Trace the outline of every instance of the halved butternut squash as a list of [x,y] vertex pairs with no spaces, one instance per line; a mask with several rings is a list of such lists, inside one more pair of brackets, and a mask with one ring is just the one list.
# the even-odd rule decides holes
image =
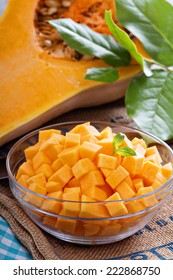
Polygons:
[[[46,52],[39,44],[34,24],[35,18],[35,11],[39,8],[40,0],[32,0],[28,1],[18,0],[16,5],[16,0],[9,0],[5,11],[0,18],[0,40],[1,44],[0,49],[0,80],[1,92],[0,115],[0,145],[1,145],[43,124],[49,120],[59,115],[75,108],[97,105],[112,101],[124,96],[128,83],[134,75],[140,71],[140,66],[121,67],[119,71],[120,79],[113,84],[105,84],[93,81],[85,80],[84,77],[87,69],[93,67],[100,67],[105,65],[99,59],[74,61],[66,58],[58,58]],[[103,2],[112,2],[106,0]]]

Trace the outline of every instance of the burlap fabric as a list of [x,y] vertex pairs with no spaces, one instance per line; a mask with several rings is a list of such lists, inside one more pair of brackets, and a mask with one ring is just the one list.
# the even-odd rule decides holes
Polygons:
[[[156,260],[159,259],[173,259],[173,201],[172,196],[165,204],[151,222],[141,230],[132,236],[121,241],[112,244],[96,246],[86,246],[71,244],[60,240],[43,231],[39,228],[29,219],[13,196],[9,188],[8,180],[0,180],[0,214],[6,219],[15,235],[31,253],[34,259],[41,260],[56,260],[60,259],[69,260],[86,260],[109,259],[131,259],[135,260],[144,259]],[[70,112],[46,124],[50,124],[58,122],[80,120],[86,121],[91,120],[99,120],[117,122],[134,126],[134,124],[128,117],[125,111],[123,100],[120,100],[109,104],[98,107],[81,109]],[[10,143],[2,148],[0,156],[3,157],[13,143]]]

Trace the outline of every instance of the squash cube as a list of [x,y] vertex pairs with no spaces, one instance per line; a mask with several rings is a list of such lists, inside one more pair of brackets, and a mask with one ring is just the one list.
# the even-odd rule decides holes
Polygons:
[[102,168],[106,168],[113,169],[117,168],[118,164],[118,161],[116,157],[111,156],[100,153],[97,158],[97,167]]
[[32,176],[34,175],[34,172],[31,161],[30,160],[26,160],[28,161],[22,163],[19,167],[16,175],[16,179],[18,180],[21,175],[25,175]]
[[43,173],[40,173],[38,174],[28,178],[28,180],[26,182],[28,186],[33,183],[35,183],[41,187],[45,187],[46,183],[46,181],[45,177]]
[[24,150],[24,152],[26,160],[31,159],[32,160],[34,156],[35,156],[39,149],[39,144],[38,143],[34,144],[36,145],[30,146]]
[[[91,202],[96,202],[96,200],[90,198],[84,195],[82,195],[81,198],[81,210],[79,216],[79,217],[84,218],[103,218],[110,217],[109,213],[106,208],[105,205],[97,203],[93,203]],[[90,202],[92,203],[89,203]]]
[[61,161],[63,164],[67,164],[72,167],[73,166],[77,163],[80,158],[79,154],[79,150],[78,146],[74,146],[74,147],[67,148],[63,150],[62,151],[58,156],[58,157]]
[[50,158],[45,155],[42,151],[38,151],[38,152],[34,157],[32,161],[34,170],[37,170],[41,165],[45,163],[50,164],[51,164],[51,162]]
[[95,186],[83,187],[81,185],[81,190],[82,194],[83,194],[91,198],[96,200],[97,201],[103,201],[107,199],[108,197],[108,196],[105,190],[100,187]]
[[156,164],[160,165],[160,164],[162,161],[162,159],[156,146],[153,146],[148,148],[147,147],[145,157],[152,156],[150,155],[155,155]]
[[84,223],[83,227],[84,229],[84,236],[91,236],[97,234],[100,230],[100,226],[98,225],[93,224],[91,221],[91,223],[87,222],[89,223]]
[[65,216],[74,217],[78,217],[80,210],[80,202],[81,192],[80,187],[73,187],[75,188],[70,188],[70,191],[63,193],[63,200],[67,200],[68,201],[64,201],[62,206],[61,215]]
[[53,129],[49,129],[47,130],[41,130],[39,131],[39,135],[38,142],[41,143],[44,141],[48,140],[50,137],[51,139],[51,137],[53,133],[57,134],[61,134],[61,131],[59,130]]
[[[158,203],[158,201],[155,196],[156,195],[152,194],[151,195],[144,197],[140,199],[141,201],[145,206],[146,207],[150,207]],[[140,196],[151,193],[153,190],[153,188],[151,187],[143,187],[145,188],[140,188],[138,192],[137,191],[136,196]]]
[[113,139],[107,138],[105,139],[100,140],[96,143],[102,147],[102,149],[100,151],[101,153],[112,156],[114,155],[113,143]]
[[[107,202],[105,205],[109,212],[112,217],[117,216],[125,215],[128,214],[128,211],[123,201],[119,201],[117,200],[122,200],[122,199],[117,191],[113,195],[106,199],[106,203]],[[112,201],[114,202],[111,202]]]
[[141,174],[141,172],[143,168],[144,161],[144,157],[138,156],[127,156],[129,157],[124,157],[123,162],[122,160],[122,165],[130,174],[132,178],[133,176]]
[[40,145],[40,149],[39,150],[43,152],[49,159],[50,157],[51,162],[52,162],[57,159],[58,155],[62,150],[63,149],[63,145],[61,145],[55,136],[51,136],[51,138],[45,141]]
[[70,166],[66,164],[67,165],[65,165],[54,173],[51,177],[49,177],[48,181],[52,181],[60,183],[62,189],[68,182],[73,176],[73,174]]
[[[57,201],[62,199],[62,191],[56,191],[58,192],[54,192],[47,195],[48,198],[43,200],[42,204],[40,208],[45,211],[48,212],[58,214],[60,213],[62,207],[62,203],[63,202],[59,201]],[[53,198],[58,199],[56,200],[49,200],[49,198]]]
[[56,171],[60,169],[63,165],[60,159],[58,157],[52,164],[51,166],[52,170],[56,172]]
[[[57,229],[63,232],[71,234],[74,234],[77,224],[77,221],[73,219],[61,218],[59,217],[57,220],[57,222],[55,226]],[[60,214],[61,216],[61,211]]]
[[46,183],[45,188],[46,188],[48,193],[52,193],[55,192],[63,190],[62,189],[60,183],[52,181],[50,181]]
[[92,170],[92,171],[83,176],[80,180],[81,187],[83,187],[87,188],[91,186],[103,186],[105,183],[102,173],[98,170]]
[[170,162],[166,164],[161,167],[161,172],[164,177],[168,179],[172,176],[173,170],[173,168],[171,162]]
[[83,158],[88,158],[92,161],[94,160],[99,152],[102,148],[101,146],[96,144],[85,141],[85,142],[80,145],[79,149],[80,157]]
[[26,181],[28,180],[29,176],[27,175],[21,175],[18,180],[17,180],[20,185],[26,188],[28,188],[28,185]]
[[144,162],[143,167],[141,174],[142,179],[143,177],[144,183],[145,183],[149,185],[152,185],[156,177],[156,176],[160,169],[159,166],[149,161],[145,161],[147,162]]
[[129,174],[127,170],[120,165],[121,166],[118,166],[115,170],[114,169],[111,173],[106,179],[106,182],[111,186],[113,190],[127,177],[129,176]]
[[76,133],[67,132],[65,138],[65,145],[64,143],[65,148],[68,148],[73,146],[80,145],[81,135]]
[[122,181],[116,188],[117,193],[118,192],[122,199],[125,199],[134,197],[136,193],[135,193],[131,187],[129,186],[127,182],[124,181],[126,180]]
[[115,235],[120,232],[121,228],[121,224],[117,222],[116,223],[107,225],[106,227],[101,228],[101,231],[99,232],[99,236],[111,236]]
[[53,170],[52,170],[50,165],[46,163],[44,163],[34,172],[37,174],[42,173],[46,179],[48,178],[53,174]]
[[95,169],[96,169],[96,167],[93,163],[89,158],[82,158],[84,159],[80,159],[72,168],[72,171],[74,175],[77,179],[79,179],[85,175],[86,174]]

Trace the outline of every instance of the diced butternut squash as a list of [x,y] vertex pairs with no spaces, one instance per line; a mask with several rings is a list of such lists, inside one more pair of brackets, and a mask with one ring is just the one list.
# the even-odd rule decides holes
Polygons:
[[81,208],[80,202],[81,192],[80,187],[73,187],[75,188],[71,188],[69,192],[65,192],[63,195],[63,200],[66,200],[63,203],[61,213],[61,215],[72,217],[78,217],[80,212],[80,206]]
[[65,148],[68,148],[76,145],[80,145],[81,136],[80,134],[67,132],[66,134],[65,141],[64,146],[65,144]]
[[[71,234],[74,234],[77,224],[77,221],[73,219],[61,218],[60,216],[57,220],[57,222],[55,226],[57,229],[63,232]],[[60,214],[61,216],[61,211]]]
[[23,186],[23,187],[28,188],[27,179],[28,181],[29,175],[21,175],[18,180],[18,183]]
[[[152,195],[146,196],[142,198],[141,197],[141,201],[145,206],[146,207],[150,207],[158,203],[158,201],[153,193]],[[142,195],[150,194],[153,190],[153,188],[151,187],[143,187],[145,188],[140,188],[138,192],[137,191],[136,196],[144,196]]]
[[105,168],[114,169],[117,167],[118,163],[118,161],[116,157],[111,156],[103,154],[100,153],[97,158],[97,167],[101,168]]
[[[57,200],[61,200],[62,198],[62,191],[56,191],[58,192],[54,192],[47,195],[48,198],[43,200],[41,207],[41,209],[47,212],[58,214],[60,213],[62,206],[62,202]],[[49,200],[49,198],[53,198],[56,200]]]
[[74,147],[67,148],[61,151],[58,156],[61,161],[64,165],[67,164],[72,167],[73,166],[78,162],[80,158],[79,154],[79,150],[78,146],[74,146]]
[[89,223],[84,223],[83,227],[84,229],[84,236],[91,236],[97,234],[100,230],[100,226],[98,225],[96,225],[91,222],[90,223],[88,222]]
[[44,195],[44,197],[47,193],[47,192],[46,188],[42,187],[36,183],[33,183],[27,188],[31,191],[35,193],[35,194],[28,192],[23,196],[23,199],[27,202],[39,208],[40,208],[42,203],[44,199],[44,198],[38,196],[38,194]]
[[97,201],[103,201],[107,199],[108,197],[108,196],[105,190],[100,187],[94,186],[90,185],[92,186],[90,186],[86,188],[87,187],[82,187],[81,185],[81,188],[82,194],[87,196],[91,198],[96,200]]
[[172,176],[173,172],[173,168],[171,162],[170,162],[166,164],[161,167],[161,172],[164,177],[168,179]]
[[55,228],[56,222],[57,222],[57,218],[55,217],[53,217],[46,215],[45,216],[43,219],[43,224],[51,227]]
[[51,136],[51,138],[45,141],[40,145],[40,149],[39,150],[43,152],[51,161],[52,162],[57,159],[58,154],[63,150],[63,147],[59,142],[55,136]]
[[79,179],[85,175],[86,174],[95,169],[96,169],[96,167],[93,163],[89,158],[82,158],[84,159],[80,159],[72,168],[72,171],[75,177],[75,178]]
[[[172,163],[169,162],[163,165],[157,146],[153,146],[148,148],[144,140],[136,137],[131,141],[125,134],[123,143],[118,147],[127,146],[135,150],[136,156],[124,156],[118,155],[114,149],[114,138],[115,134],[111,127],[107,127],[100,132],[88,122],[74,126],[76,127],[62,135],[61,131],[53,129],[44,130],[39,132],[39,138],[36,144],[25,149],[24,153],[26,161],[20,165],[17,171],[16,178],[19,184],[25,188],[22,198],[28,203],[46,212],[50,212],[54,216],[58,215],[58,217],[50,217],[44,214],[39,214],[40,221],[45,225],[49,226],[55,230],[71,235],[88,237],[88,238],[112,236],[124,231],[130,230],[130,227],[138,224],[143,217],[145,211],[144,210],[158,203],[156,195],[152,193],[166,183],[173,173]],[[133,217],[126,217],[126,214],[136,213]],[[124,216],[123,221],[119,222],[119,216]]]
[[51,167],[54,172],[55,172],[60,169],[63,165],[60,159],[58,158],[52,163]]
[[147,208],[145,206],[141,201],[137,200],[133,200],[135,201],[130,201],[126,203],[126,208],[127,208],[129,213],[133,213],[142,211],[143,210]]
[[57,134],[61,134],[61,131],[60,130],[52,129],[48,129],[46,130],[40,130],[39,133],[39,137],[38,142],[41,143],[44,141],[48,140],[52,135],[53,133]]
[[101,172],[102,171],[96,170],[94,170],[90,172],[83,176],[80,180],[81,187],[85,187],[88,188],[90,186],[103,186],[105,183],[103,176]]
[[118,200],[122,200],[122,199],[117,191],[113,195],[106,199],[106,203],[107,202],[105,205],[109,212],[112,217],[124,215],[128,214],[128,211],[125,205],[124,206],[124,202]]
[[81,218],[101,218],[99,217],[105,218],[110,216],[109,213],[106,208],[104,204],[94,203],[92,203],[97,201],[95,200],[90,198],[84,195],[82,195],[81,198],[81,210],[79,216]]
[[111,173],[106,179],[106,182],[113,188],[111,189],[115,189],[129,174],[127,170],[120,165],[121,166],[119,166],[113,171]]
[[41,165],[45,163],[50,164],[51,164],[51,162],[50,158],[45,155],[44,152],[40,151],[38,151],[36,155],[34,157],[32,161],[34,170],[37,170]]
[[159,166],[149,161],[145,161],[147,162],[144,162],[143,167],[141,174],[141,176],[146,184],[151,185],[154,181],[156,177],[156,176],[160,169]]
[[136,190],[136,192],[142,187],[144,187],[144,184],[143,179],[139,178],[135,178],[137,179],[133,179],[133,183]]
[[102,148],[101,146],[96,144],[85,141],[85,142],[82,143],[79,148],[80,157],[83,158],[88,158],[93,161],[96,157],[99,152]]
[[39,173],[39,174],[29,177],[27,181],[26,182],[28,186],[32,184],[32,183],[36,183],[37,185],[41,187],[45,187],[46,183],[46,179],[44,175],[42,174],[44,173]]
[[53,170],[52,170],[50,165],[46,163],[44,163],[34,172],[37,174],[42,173],[43,174],[45,178],[49,178],[53,173]]
[[113,145],[113,139],[107,138],[105,139],[99,140],[97,143],[98,145],[102,147],[103,148],[99,151],[102,153],[108,155],[113,156],[114,152]]
[[123,162],[122,160],[122,165],[130,174],[132,178],[133,176],[141,174],[141,172],[143,168],[144,161],[144,157],[138,156],[127,156],[129,157],[124,157]]
[[48,193],[54,193],[52,192],[62,191],[62,190],[61,186],[59,182],[50,181],[45,184],[45,188],[46,188]]
[[74,177],[75,178],[73,178],[68,182],[68,186],[69,188],[80,187],[80,183],[78,179]]
[[26,160],[30,159],[31,160],[32,160],[34,156],[35,156],[38,151],[39,147],[39,144],[38,143],[34,144],[36,145],[30,146],[24,150]]
[[161,172],[158,172],[156,175],[154,182],[153,181],[152,186],[153,190],[155,190],[159,188],[164,184],[165,184],[167,180],[163,175]]
[[134,197],[136,193],[134,191],[128,184],[125,180],[123,181],[116,187],[116,191],[118,192],[122,199],[125,199]]
[[88,134],[81,137],[81,144],[85,142],[86,141],[91,143],[95,143],[96,144],[98,140],[94,135]]
[[17,181],[19,179],[21,175],[25,175],[32,176],[34,175],[34,172],[31,161],[30,160],[26,160],[28,161],[22,163],[19,168],[17,172],[16,177]]
[[65,165],[57,171],[50,177],[49,177],[48,181],[51,181],[58,182],[61,186],[63,188],[73,176],[73,174],[70,166],[66,164],[67,165]]
[[144,140],[136,137],[134,138],[133,138],[131,142],[132,144],[134,149],[138,146],[136,145],[141,145],[146,151],[147,147],[147,146]]
[[145,157],[152,156],[150,155],[155,155],[156,164],[158,164],[159,165],[162,161],[162,159],[160,155],[156,146],[153,146],[148,148],[147,147]]
[[103,139],[108,138],[112,139],[113,135],[111,127],[107,127],[105,128],[100,132],[100,136],[98,137],[100,140]]
[[120,232],[121,228],[121,224],[117,222],[116,223],[107,225],[106,227],[102,227],[99,233],[99,236],[111,236],[115,235]]

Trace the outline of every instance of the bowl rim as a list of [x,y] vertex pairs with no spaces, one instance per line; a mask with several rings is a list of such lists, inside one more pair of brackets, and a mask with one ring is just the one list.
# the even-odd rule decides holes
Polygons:
[[[105,127],[108,126],[117,127],[121,127],[136,131],[140,134],[143,134],[151,138],[152,138],[158,143],[164,146],[169,152],[172,158],[173,158],[173,151],[167,143],[150,133],[140,129],[118,123],[112,123],[114,122],[87,120],[89,121],[72,121],[57,123],[41,127],[28,133],[22,137],[17,141],[15,143],[8,152],[6,160],[6,166],[9,179],[13,182],[21,189],[26,192],[30,193],[38,197],[50,200],[61,202],[78,203],[83,204],[81,203],[94,204],[101,204],[117,202],[126,202],[138,200],[158,193],[168,187],[166,190],[168,190],[172,187],[171,182],[172,180],[173,182],[173,173],[171,176],[162,186],[155,190],[147,194],[130,198],[118,200],[104,201],[93,201],[95,202],[83,201],[84,202],[73,200],[67,200],[52,198],[45,195],[42,195],[27,189],[17,182],[17,181],[10,168],[10,159],[13,152],[16,148],[19,145],[30,137],[38,134],[40,130],[44,130],[62,126],[72,125],[76,125],[85,123],[90,122],[91,125],[101,125]],[[173,165],[173,162],[170,163]]]

